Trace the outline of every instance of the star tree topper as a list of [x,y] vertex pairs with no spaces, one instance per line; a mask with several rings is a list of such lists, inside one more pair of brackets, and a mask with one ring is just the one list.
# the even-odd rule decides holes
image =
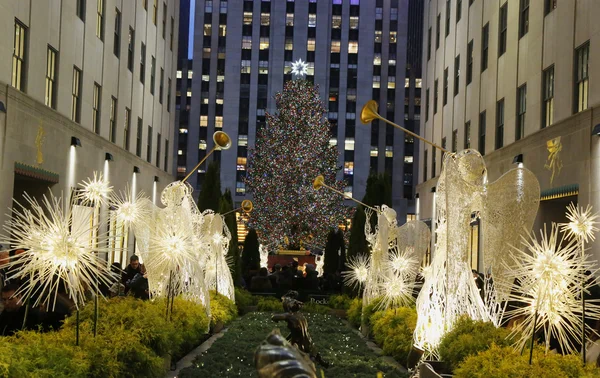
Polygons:
[[292,63],[292,74],[293,74],[297,76],[305,76],[307,73],[308,64],[300,59],[298,59],[298,60]]

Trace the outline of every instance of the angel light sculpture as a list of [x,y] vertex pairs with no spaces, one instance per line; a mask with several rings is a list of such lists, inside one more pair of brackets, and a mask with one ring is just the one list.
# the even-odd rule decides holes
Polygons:
[[214,290],[235,302],[234,282],[229,267],[226,257],[229,249],[229,243],[231,239],[231,234],[224,221],[223,216],[210,210],[206,210],[202,214],[205,226],[203,235],[207,242],[208,249],[206,254],[207,258],[204,264],[205,268],[205,279],[206,287],[210,290]]

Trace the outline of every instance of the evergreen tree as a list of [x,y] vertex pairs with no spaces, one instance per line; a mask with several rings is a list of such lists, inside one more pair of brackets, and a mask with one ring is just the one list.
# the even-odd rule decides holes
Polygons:
[[[230,269],[235,285],[239,285],[241,276],[241,260],[239,251],[238,240],[236,216],[235,212],[232,212],[225,216],[225,222],[231,234],[231,239],[227,256],[228,263],[230,264]],[[224,214],[233,210],[233,205],[231,193],[229,189],[226,189],[220,200],[219,213]]]
[[250,229],[245,239],[244,243],[244,247],[242,255],[242,260],[243,274],[246,275],[249,271],[254,270],[258,270],[260,267],[260,255],[258,237],[256,230]]
[[339,240],[340,253],[338,259],[338,270],[343,271],[345,270],[346,253],[346,249],[344,233],[342,229],[338,228],[337,234],[338,242]]
[[327,241],[324,252],[325,253],[324,260],[325,258],[323,269],[325,273],[335,273],[339,268],[339,257],[338,252],[340,248],[340,242],[338,234],[333,228],[329,233],[327,237]]
[[259,231],[262,244],[275,248],[283,244],[290,246],[298,246],[303,243],[309,244],[322,244],[331,228],[336,227],[345,217],[347,210],[343,204],[343,197],[327,189],[314,190],[312,186],[314,179],[319,175],[323,175],[326,183],[342,191],[345,183],[336,180],[338,152],[337,148],[329,143],[331,137],[330,126],[325,116],[326,110],[319,96],[318,89],[305,80],[293,80],[286,83],[283,91],[275,96],[278,114],[267,114],[267,125],[258,132],[255,148],[249,151],[248,167],[246,183],[248,191],[252,193],[255,206],[255,210],[250,214],[249,225]]
[[199,194],[198,203],[198,207],[200,211],[204,211],[208,209],[218,212],[221,196],[220,172],[219,163],[212,161],[208,166],[202,186]]

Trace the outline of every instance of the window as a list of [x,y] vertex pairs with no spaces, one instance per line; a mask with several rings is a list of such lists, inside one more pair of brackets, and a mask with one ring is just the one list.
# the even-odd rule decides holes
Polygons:
[[110,142],[115,143],[116,139],[116,132],[117,126],[116,128],[117,108],[117,100],[115,97],[111,96],[110,118],[109,121],[109,138]]
[[431,52],[432,34],[432,28],[430,27],[428,31],[427,49],[427,60],[430,60],[431,56]]
[[472,82],[473,62],[473,40],[472,40],[468,43],[467,52],[467,64],[466,81],[466,85],[468,85]]
[[73,70],[72,93],[72,114],[71,119],[75,122],[80,123],[81,113],[81,86],[82,84],[81,80],[82,72],[78,68],[74,66]]
[[96,32],[96,36],[101,40],[103,40],[104,34],[104,0],[97,0],[97,19]]
[[348,44],[348,53],[350,54],[354,54],[358,53],[358,41],[349,41]]
[[488,63],[488,59],[489,37],[489,23],[488,23],[483,27],[482,32],[482,40],[481,61],[481,72],[483,72],[487,69]]
[[507,23],[508,1],[500,8],[499,21],[499,30],[498,53],[498,57],[502,56],[506,52],[507,44],[506,46],[507,40]]
[[397,32],[395,31],[390,31],[389,43],[391,43],[392,44],[397,42]]
[[516,125],[515,140],[521,140],[524,136],[525,123],[526,105],[526,99],[527,85],[525,84],[518,88],[517,93],[517,120]]
[[358,29],[359,23],[359,17],[357,16],[350,16],[349,26],[351,30],[356,29]]
[[444,107],[447,103],[448,99],[448,83],[449,79],[448,75],[448,69],[447,67],[444,71],[443,91],[443,105]]
[[138,118],[137,130],[136,137],[136,155],[141,158],[142,146],[142,142],[143,124],[143,120],[140,118]]
[[12,74],[11,85],[18,90],[25,91],[26,77],[26,58],[27,28],[19,21],[15,18],[14,35],[13,57],[12,66]]
[[125,108],[125,114],[124,135],[124,139],[123,143],[124,149],[128,151],[130,147],[130,138],[131,118],[131,111],[129,108]]
[[152,56],[151,59],[151,73],[150,92],[153,96],[154,95],[155,87],[155,75],[156,71],[155,68],[156,64],[156,60],[154,56]]
[[436,114],[438,109],[438,82],[437,78],[434,82],[434,98],[433,100],[434,114]]
[[167,15],[167,4],[165,3],[163,3],[163,10],[162,29],[162,38],[165,39],[166,33]]
[[175,18],[171,17],[170,30],[170,40],[169,45],[170,43],[170,48],[171,52],[173,50],[174,34],[174,19]]
[[309,28],[313,28],[316,27],[316,18],[317,20],[316,14],[311,14],[313,13],[309,14],[308,26]]
[[206,115],[201,115],[200,118],[200,127],[207,127],[208,125],[208,116]]
[[45,91],[45,105],[51,107],[52,109],[56,109],[56,75],[57,69],[56,67],[57,51],[48,45],[47,50],[47,66],[46,70]]
[[471,148],[470,131],[471,133],[471,125],[470,121],[467,121],[465,124],[464,144],[464,149],[468,149]]
[[115,8],[115,25],[114,32],[113,51],[114,55],[118,58],[120,57],[120,46],[121,24],[121,14],[119,10]]
[[153,23],[156,27],[157,22],[158,8],[158,0],[153,0],[153,12],[152,17]]
[[589,53],[589,41],[576,49],[576,69],[575,100],[575,111],[580,112],[588,108],[589,73],[588,71]]
[[269,38],[267,37],[261,37],[259,41],[259,49],[261,50],[265,50],[269,48]]
[[270,13],[261,13],[261,26],[269,26],[270,24]]
[[140,82],[145,85],[145,71],[146,51],[146,45],[143,43],[141,43],[140,62]]
[[553,108],[554,86],[554,67],[553,65],[544,70],[543,77],[543,99],[544,103],[543,105],[542,124],[542,128],[549,126],[553,123]]
[[148,0],[142,0],[143,4],[144,11],[145,10],[147,11],[148,4]]
[[339,53],[340,51],[340,40],[332,40],[331,43],[331,53]]
[[372,87],[375,88],[380,88],[380,76],[373,76],[373,83]]
[[438,149],[434,148],[432,150],[432,178],[436,177],[436,165],[437,161],[436,156],[437,150]]
[[347,175],[353,175],[354,171],[354,162],[350,161],[351,162],[344,162],[344,174]]
[[[162,104],[163,102],[164,83],[164,70],[162,67],[160,70],[159,93],[159,103]],[[191,72],[190,70],[188,73]]]
[[128,49],[127,66],[129,70],[129,71],[133,72],[134,51],[135,41],[135,31],[130,27],[129,26],[128,43]]
[[84,22],[85,22],[85,10],[86,0],[76,0],[76,13],[79,18]]
[[355,142],[354,138],[345,138],[345,142],[344,149],[346,151],[354,151],[355,143]]
[[100,117],[101,95],[101,87],[98,83],[94,83],[93,94],[93,103],[92,124],[93,130],[96,134],[100,134]]
[[382,41],[382,31],[380,30],[375,30],[375,37],[374,41],[377,43],[381,43]]
[[205,7],[204,12],[207,13],[212,13],[213,8],[212,7],[212,0],[206,0],[205,3]]
[[426,91],[426,95],[425,102],[426,100],[425,113],[425,120],[428,121],[429,119],[430,100],[430,92],[429,87]]
[[223,116],[215,116],[215,123],[214,127],[217,128],[222,128],[223,126]]
[[529,5],[530,1],[528,0],[520,0],[520,8],[519,31],[519,38],[523,37],[528,32],[529,22]]
[[293,39],[291,38],[286,38],[285,41],[285,45],[284,49],[287,51],[289,51],[293,50]]
[[286,26],[293,26],[294,24],[294,14],[292,13],[287,13],[286,16]]
[[479,151],[481,155],[485,155],[485,150],[486,128],[486,111],[482,111],[484,112],[480,113],[479,120]]
[[456,22],[457,24],[460,20],[462,15],[462,0],[457,0],[456,18]]
[[332,29],[340,29],[341,27],[342,20],[341,19],[341,15],[332,15]]
[[423,168],[423,173],[424,181],[427,181],[428,179],[428,151],[426,150],[424,151]]
[[246,25],[250,25],[252,24],[252,20],[253,16],[252,12],[244,12],[243,15],[243,24]]
[[388,81],[387,88],[390,89],[394,89],[396,88],[395,81],[395,76],[388,76]]
[[455,57],[454,76],[454,96],[455,96],[459,93],[460,73],[460,56]]
[[504,125],[504,99],[497,102],[496,115],[496,135],[495,148],[498,149],[503,147],[503,140],[504,135],[503,131]]
[[450,32],[451,4],[451,0],[446,0],[446,11],[445,30],[445,37],[449,37],[448,36]]
[[307,51],[315,51],[315,47],[316,41],[314,38],[309,38],[307,42]]
[[167,112],[170,112],[171,94],[171,78],[168,79],[167,92]]
[[227,13],[228,5],[227,1],[220,0],[220,12],[221,14],[225,14]]
[[439,14],[437,15],[436,28],[436,50],[439,49],[440,41],[440,35],[441,19],[441,15]]
[[544,14],[546,15],[553,11],[557,6],[557,0],[544,0]]
[[157,139],[156,158],[156,162],[155,162],[157,167],[160,167],[160,162],[161,148],[162,140],[161,135],[159,132],[157,135]]
[[147,154],[146,158],[147,162],[151,163],[152,145],[152,126],[148,126],[147,143]]
[[168,170],[168,166],[169,148],[169,141],[167,138],[165,141],[165,147],[164,164],[164,170],[166,171]]
[[457,136],[458,130],[453,130],[452,135],[452,152],[456,153],[457,151]]
[[383,10],[383,8],[379,7],[376,8],[376,12],[375,16],[376,20],[382,20]]
[[242,41],[242,49],[246,49],[250,50],[252,46],[252,37],[250,36],[243,36]]

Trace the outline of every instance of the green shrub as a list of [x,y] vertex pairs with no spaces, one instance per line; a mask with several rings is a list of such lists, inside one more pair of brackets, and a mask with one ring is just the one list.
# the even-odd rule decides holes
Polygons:
[[365,307],[363,307],[363,319],[370,325],[371,325],[370,320],[374,313],[380,310],[381,310],[381,305],[382,299],[381,297],[377,297],[372,300],[370,304],[369,304]]
[[172,354],[174,360],[178,360],[203,341],[209,330],[209,325],[210,321],[203,306],[182,299],[177,297],[174,302],[171,320],[175,330],[179,335],[175,338],[181,341],[175,347]]
[[238,309],[238,312],[240,315],[244,313],[247,307],[249,307],[255,304],[255,299],[249,291],[236,287],[235,290],[235,303]]
[[276,298],[272,297],[260,297],[258,300],[257,307],[258,311],[269,312],[283,312],[283,306],[281,301]]
[[478,354],[467,357],[454,372],[455,378],[554,378],[588,378],[600,376],[600,369],[590,366],[582,366],[580,357],[573,355],[562,355],[551,353],[544,356],[544,348],[539,346],[534,349],[534,357],[531,365],[529,365],[529,351],[527,350],[521,355],[511,347],[492,344],[490,348]]
[[308,313],[325,314],[329,314],[330,310],[330,308],[326,306],[311,302],[305,302],[302,308],[302,312]]
[[211,317],[210,326],[212,330],[218,324],[226,325],[236,318],[238,310],[235,304],[230,300],[226,297],[213,291],[210,291],[210,299]]
[[371,330],[377,344],[381,346],[385,354],[392,356],[398,361],[405,365],[413,344],[413,335],[417,320],[417,314],[415,308],[404,307],[382,311],[378,311],[373,314],[369,320],[372,328]]
[[348,310],[352,304],[353,298],[350,298],[348,295],[344,294],[342,295],[333,295],[329,297],[329,304],[328,302],[329,307],[334,308],[332,309]]
[[347,311],[347,317],[350,324],[356,328],[358,328],[361,326],[362,308],[362,299],[356,296],[351,302],[349,307]]
[[450,369],[454,369],[467,357],[488,349],[493,343],[499,346],[509,346],[512,341],[508,339],[510,331],[504,328],[497,328],[490,322],[474,321],[465,316],[459,319],[452,330],[445,335],[441,340],[439,351],[441,360],[445,362]]

